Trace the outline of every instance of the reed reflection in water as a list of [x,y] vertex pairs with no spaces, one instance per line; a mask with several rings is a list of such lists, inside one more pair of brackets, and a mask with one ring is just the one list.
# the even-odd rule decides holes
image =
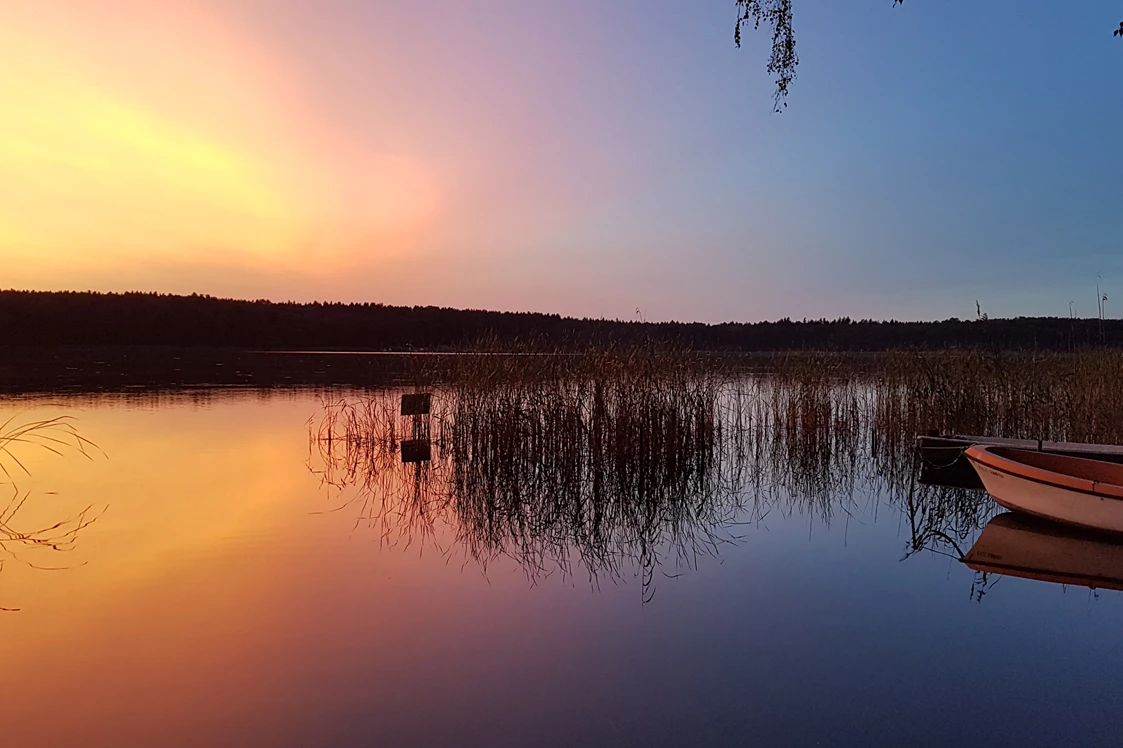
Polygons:
[[[92,504],[74,514],[46,522],[38,520],[23,521],[30,503],[47,498],[19,488],[19,478],[32,475],[27,466],[28,452],[47,452],[59,457],[75,454],[88,458],[100,451],[94,443],[81,435],[69,415],[39,418],[31,417],[24,413],[17,413],[0,424],[0,472],[4,478],[0,485],[0,544],[0,573],[6,563],[17,563],[33,569],[51,571],[65,568],[55,558],[48,562],[42,559],[43,553],[64,553],[74,549],[79,533],[98,518]],[[11,612],[20,608],[0,606],[0,611]]]
[[572,575],[580,565],[594,580],[619,576],[633,561],[640,567],[646,596],[651,596],[654,571],[663,565],[692,566],[700,555],[714,555],[720,545],[735,540],[734,526],[744,520],[746,480],[733,431],[728,430],[717,381],[705,378],[691,381],[636,383],[568,380],[446,390],[437,393],[431,431],[435,449],[431,462],[401,465],[398,454],[401,432],[396,412],[397,392],[363,401],[329,400],[314,431],[315,457],[325,482],[339,488],[356,487],[364,522],[379,527],[383,538],[406,542],[437,538],[437,524],[450,525],[457,545],[482,566],[501,555],[515,558],[531,580],[558,572]]
[[[746,527],[763,524],[773,512],[828,523],[857,514],[876,517],[880,506],[892,509],[907,533],[904,556],[928,549],[958,558],[998,508],[984,492],[920,484],[913,437],[935,418],[930,407],[949,389],[940,382],[925,390],[926,364],[905,377],[900,364],[866,372],[827,357],[754,374],[691,358],[667,360],[598,355],[589,360],[569,356],[556,366],[547,356],[522,365],[512,358],[467,360],[474,370],[453,372],[433,386],[433,410],[424,427],[433,444],[431,461],[403,465],[399,449],[414,427],[397,409],[403,389],[361,398],[328,398],[310,424],[313,471],[359,509],[359,523],[376,528],[384,542],[395,544],[432,543],[443,553],[463,555],[485,567],[500,555],[516,559],[532,582],[554,573],[588,575],[594,582],[636,573],[649,600],[657,573],[674,575],[746,536]],[[995,390],[986,396],[987,411],[999,411],[1014,432],[1020,392],[1010,388],[1014,401],[1002,402]],[[1070,432],[1073,427],[1054,417],[1051,423]]]

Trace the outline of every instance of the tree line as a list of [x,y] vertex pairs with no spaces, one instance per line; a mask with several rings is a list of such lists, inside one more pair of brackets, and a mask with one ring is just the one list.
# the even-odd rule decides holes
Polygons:
[[1051,317],[917,322],[838,319],[794,320],[716,324],[571,318],[553,314],[359,303],[306,303],[233,300],[200,295],[187,296],[146,293],[43,292],[0,290],[0,345],[79,345],[204,346],[286,350],[312,349],[357,350],[452,350],[469,348],[486,339],[504,348],[528,345],[545,349],[573,349],[593,345],[658,343],[714,351],[833,350],[842,351],[878,351],[901,348],[938,349],[960,347],[1057,350],[1103,345],[1123,348],[1123,320],[1075,319]]

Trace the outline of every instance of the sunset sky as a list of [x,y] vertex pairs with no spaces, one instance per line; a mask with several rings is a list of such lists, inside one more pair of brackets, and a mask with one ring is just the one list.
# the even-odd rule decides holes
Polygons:
[[747,35],[743,50],[733,46],[734,2],[655,0],[183,0],[8,0],[0,5],[0,257],[3,288],[139,290],[271,299],[366,301],[553,312],[580,316],[717,321],[829,316],[921,318],[973,317],[976,298],[990,315],[1042,314],[1094,316],[1096,282],[1109,293],[1108,315],[1123,310],[1123,43],[1110,34],[1123,17],[1120,0],[967,2],[797,0],[795,21],[801,63],[786,113],[773,115],[766,32]]

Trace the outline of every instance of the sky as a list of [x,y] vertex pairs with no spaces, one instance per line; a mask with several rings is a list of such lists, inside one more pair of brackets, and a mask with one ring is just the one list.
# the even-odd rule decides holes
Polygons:
[[801,63],[784,113],[773,114],[768,33],[753,32],[735,49],[733,0],[319,0],[4,0],[0,19],[0,287],[211,294],[225,297],[425,304],[627,319],[720,321],[828,317],[920,319],[990,315],[1095,315],[1098,284],[1111,317],[1123,307],[1123,43],[1110,34],[1123,18],[1123,0],[950,2],[870,0],[796,0],[794,20]]

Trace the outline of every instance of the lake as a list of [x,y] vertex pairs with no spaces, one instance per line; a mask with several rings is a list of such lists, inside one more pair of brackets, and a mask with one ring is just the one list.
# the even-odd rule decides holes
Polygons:
[[[604,445],[582,425],[577,449],[535,421],[521,437],[517,470],[505,462],[515,448],[475,420],[436,447],[430,463],[403,463],[394,445],[380,452],[371,442],[323,443],[324,416],[341,403],[368,403],[368,417],[393,423],[400,391],[201,390],[41,396],[4,401],[3,411],[27,419],[71,414],[80,433],[99,447],[88,455],[17,449],[26,474],[7,462],[21,507],[0,515],[0,526],[25,533],[84,517],[87,522],[57,549],[6,533],[0,591],[0,615],[0,717],[6,746],[360,746],[790,745],[794,746],[1117,745],[1116,711],[1123,695],[1123,597],[1119,592],[976,571],[959,560],[998,510],[984,495],[925,488],[890,472],[863,435],[848,443],[760,445],[724,451],[733,436],[710,425],[684,425],[686,452],[642,442],[651,469],[621,457],[619,420]],[[444,423],[469,417],[446,403]],[[415,426],[402,417],[395,440]]]

